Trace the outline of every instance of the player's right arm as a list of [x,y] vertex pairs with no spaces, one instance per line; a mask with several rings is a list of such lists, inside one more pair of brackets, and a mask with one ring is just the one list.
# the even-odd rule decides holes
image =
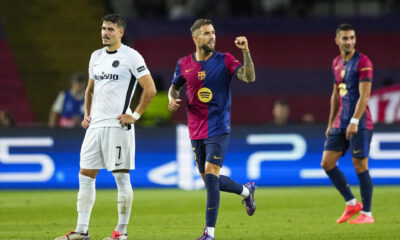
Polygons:
[[92,102],[94,90],[94,80],[90,78],[89,78],[87,87],[85,93],[84,109],[85,111],[84,118],[81,124],[83,128],[88,128],[90,124],[91,118],[90,119],[90,114]]
[[174,112],[178,110],[182,101],[183,100],[179,98],[180,89],[181,90],[186,80],[182,77],[181,73],[180,64],[181,59],[179,59],[174,74],[174,79],[173,79],[171,87],[169,88],[168,95],[169,100],[168,109],[169,111]]
[[182,101],[183,100],[179,99],[179,95],[180,91],[182,88],[177,88],[173,83],[169,89],[168,95],[169,101],[168,107],[169,111],[174,112],[178,110]]
[[333,127],[333,125],[337,115],[339,107],[339,93],[338,88],[336,83],[334,83],[333,89],[330,102],[330,111],[328,125],[328,126],[325,134],[327,138],[329,134]]

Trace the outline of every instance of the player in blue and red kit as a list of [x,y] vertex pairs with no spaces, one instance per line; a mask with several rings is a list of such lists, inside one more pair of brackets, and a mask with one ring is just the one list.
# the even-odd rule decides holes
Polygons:
[[[373,127],[371,115],[368,106],[368,101],[371,90],[371,84],[373,76],[373,65],[367,56],[355,50],[356,37],[354,28],[348,24],[341,24],[336,31],[336,42],[340,51],[340,55],[334,59],[332,67],[334,75],[334,82],[328,127],[326,131],[327,140],[325,144],[321,165],[334,185],[346,201],[346,208],[343,214],[337,221],[337,223],[342,223],[347,221],[354,215],[361,211],[361,215],[347,223],[374,223],[374,219],[371,213],[371,206],[373,186],[368,169],[368,157]],[[350,148],[353,164],[359,179],[362,204],[357,201],[352,193],[345,177],[337,166],[338,159],[343,156],[348,148]]]
[[206,226],[204,233],[200,240],[213,240],[219,205],[220,191],[232,192],[243,196],[247,212],[250,216],[254,214],[256,207],[254,196],[255,187],[254,183],[249,183],[244,186],[219,173],[223,163],[230,134],[230,106],[231,102],[230,83],[233,77],[248,83],[255,82],[254,66],[249,51],[247,39],[242,36],[236,38],[234,42],[238,48],[243,51],[244,64],[243,65],[230,54],[215,51],[216,36],[211,20],[205,19],[199,19],[192,25],[191,29],[193,40],[196,46],[196,52],[185,57],[179,59],[169,93],[169,110],[173,112],[178,109],[182,101],[179,97],[179,92],[186,82],[188,122],[189,131],[196,162],[205,184],[207,191]]

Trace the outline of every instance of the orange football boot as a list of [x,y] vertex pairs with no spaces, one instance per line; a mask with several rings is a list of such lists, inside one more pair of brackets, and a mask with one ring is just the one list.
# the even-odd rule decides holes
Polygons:
[[353,224],[359,224],[370,223],[374,223],[374,219],[372,215],[371,217],[366,215],[362,213],[358,216],[358,217],[350,221],[348,221],[348,223]]
[[335,222],[337,223],[341,223],[345,222],[353,216],[362,210],[363,206],[362,205],[358,200],[354,206],[346,205],[346,208],[344,212],[340,218]]

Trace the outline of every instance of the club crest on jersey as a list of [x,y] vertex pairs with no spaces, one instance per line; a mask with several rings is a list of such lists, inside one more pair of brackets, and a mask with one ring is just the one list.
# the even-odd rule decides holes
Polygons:
[[200,80],[204,80],[206,78],[206,74],[205,71],[199,71],[198,74],[198,79]]
[[115,68],[119,66],[119,61],[117,60],[115,60],[112,64],[113,67]]
[[213,96],[212,91],[208,88],[205,87],[201,88],[198,92],[198,97],[201,102],[206,103],[210,102],[211,101]]
[[348,92],[346,86],[346,84],[344,83],[340,83],[338,87],[339,87],[339,93],[343,98]]
[[345,69],[341,70],[340,74],[343,79],[346,73]]

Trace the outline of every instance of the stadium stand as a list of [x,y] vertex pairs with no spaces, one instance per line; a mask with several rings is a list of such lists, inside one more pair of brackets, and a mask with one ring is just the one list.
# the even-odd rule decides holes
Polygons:
[[[233,40],[236,35],[246,35],[249,40],[250,49],[256,68],[257,82],[243,91],[243,84],[237,81],[233,81],[232,90],[232,119],[233,123],[247,124],[252,123],[266,123],[270,121],[273,102],[278,98],[285,99],[291,105],[296,106],[291,108],[291,117],[296,121],[300,121],[303,115],[309,113],[315,116],[316,122],[326,122],[329,112],[329,101],[333,80],[331,70],[331,61],[338,53],[337,47],[334,43],[334,31],[338,24],[349,21],[355,26],[360,37],[356,48],[367,54],[373,61],[375,69],[374,88],[381,86],[384,79],[388,76],[392,76],[397,80],[400,76],[400,64],[396,58],[400,53],[400,49],[396,47],[400,39],[400,21],[396,18],[379,18],[371,20],[366,18],[344,19],[333,18],[313,19],[256,19],[216,19],[214,23],[217,34],[217,50],[223,52],[232,52],[238,59],[242,59],[241,53],[234,47]],[[129,24],[128,32],[132,46],[139,50],[147,59],[149,68],[163,76],[164,86],[169,86],[172,78],[173,70],[179,57],[193,52],[193,44],[189,30],[192,20],[169,21],[133,19]],[[182,110],[174,115],[174,122],[184,122],[186,112]]]
[[18,124],[30,123],[35,121],[35,120],[31,106],[28,100],[24,86],[19,74],[16,62],[14,60],[12,52],[8,44],[0,21],[0,87],[0,110],[8,110]]

